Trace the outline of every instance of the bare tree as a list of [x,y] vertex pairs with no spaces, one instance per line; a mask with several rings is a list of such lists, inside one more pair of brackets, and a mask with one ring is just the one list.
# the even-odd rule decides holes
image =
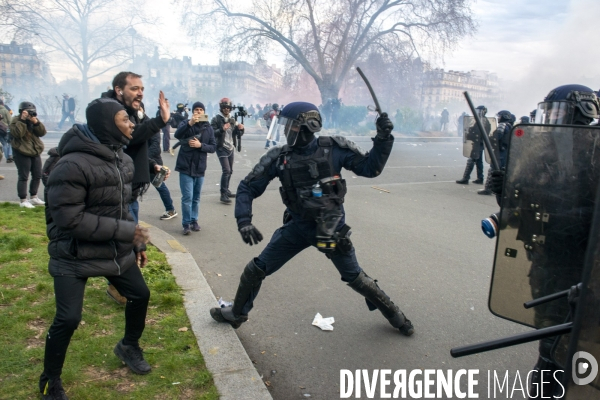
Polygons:
[[133,27],[142,22],[136,11],[124,9],[120,0],[42,0],[38,2],[23,0],[0,0],[0,9],[2,10],[1,23],[12,28],[15,34],[27,38],[67,57],[80,71],[83,97],[86,105],[89,98],[89,80],[121,65],[132,58],[132,37],[135,32]]
[[[183,18],[192,34],[202,33],[202,41],[206,43],[206,34],[210,32],[219,35],[221,47],[227,55],[235,48],[246,53],[250,51],[263,56],[270,43],[276,43],[316,81],[323,101],[329,98],[337,98],[341,86],[351,68],[373,50],[399,54],[426,52],[440,54],[452,46],[461,38],[473,32],[475,28],[469,6],[469,0],[253,0],[251,7],[244,2],[228,0],[179,0],[187,9]],[[207,10],[200,13],[194,10]]]

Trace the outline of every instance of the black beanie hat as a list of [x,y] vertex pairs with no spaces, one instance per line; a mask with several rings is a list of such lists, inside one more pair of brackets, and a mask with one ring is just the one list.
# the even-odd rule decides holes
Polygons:
[[125,109],[121,103],[109,98],[99,98],[91,102],[88,106],[86,110],[87,125],[102,144],[111,145],[125,145],[129,144],[129,140],[116,125],[114,119],[115,115],[120,111]]
[[205,111],[206,110],[204,104],[201,102],[198,101],[194,103],[192,107],[192,113],[196,108],[200,108]]

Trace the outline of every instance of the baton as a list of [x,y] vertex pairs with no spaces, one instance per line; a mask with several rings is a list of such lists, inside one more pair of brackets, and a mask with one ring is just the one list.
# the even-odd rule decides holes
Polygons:
[[380,116],[382,113],[382,111],[376,96],[368,80],[360,68],[361,67],[356,67],[357,71],[365,83],[372,97],[375,104],[375,110]]
[[488,151],[490,158],[492,162],[492,166],[494,170],[500,170],[500,167],[493,150],[487,133],[485,130],[481,120],[471,100],[469,93],[466,91],[463,93],[472,112],[476,122],[477,126],[482,134],[485,147]]

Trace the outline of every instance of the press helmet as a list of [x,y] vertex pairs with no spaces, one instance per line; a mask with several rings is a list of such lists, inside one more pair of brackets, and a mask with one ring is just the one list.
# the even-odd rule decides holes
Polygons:
[[22,110],[27,110],[31,116],[36,116],[37,114],[36,106],[33,103],[25,101],[20,103],[18,108],[19,110],[19,114],[20,114],[24,111]]

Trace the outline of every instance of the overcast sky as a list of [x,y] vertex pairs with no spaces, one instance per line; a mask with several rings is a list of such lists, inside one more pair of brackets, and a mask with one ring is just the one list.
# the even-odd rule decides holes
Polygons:
[[[600,14],[600,0],[475,0],[472,7],[479,31],[472,37],[463,39],[458,47],[444,57],[443,64],[435,65],[450,70],[468,71],[473,70],[485,70],[498,73],[500,79],[506,82],[505,89],[508,94],[507,102],[515,109],[514,114],[523,115],[530,110],[554,87],[569,83],[578,83],[590,86],[597,91],[600,86],[600,71],[597,67],[598,56],[596,46],[598,36],[596,19]],[[194,64],[218,64],[218,54],[214,51],[198,50],[193,48],[185,30],[180,25],[179,9],[163,0],[148,0],[143,3],[146,11],[161,19],[161,25],[142,33],[152,38],[173,57],[180,58],[185,55],[191,56]],[[57,65],[51,65],[58,80],[66,79],[65,70]],[[271,62],[280,62],[281,58],[275,54],[266,58]]]

